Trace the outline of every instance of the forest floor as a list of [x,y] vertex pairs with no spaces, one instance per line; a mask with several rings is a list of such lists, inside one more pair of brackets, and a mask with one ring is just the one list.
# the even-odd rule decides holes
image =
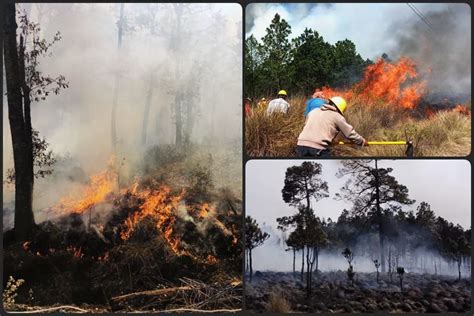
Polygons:
[[314,287],[310,298],[306,299],[305,282],[301,281],[299,273],[269,272],[261,272],[257,271],[250,284],[247,280],[245,287],[245,309],[257,312],[267,311],[276,312],[324,312],[329,313],[352,312],[422,312],[468,312],[471,308],[471,282],[467,279],[458,280],[454,277],[426,274],[406,273],[403,282],[403,292],[400,291],[398,276],[395,272],[391,283],[387,274],[380,274],[380,281],[376,283],[376,273],[357,273],[353,286],[348,283],[346,271],[326,272],[320,272],[313,280]]
[[[107,178],[102,181],[91,182],[85,191],[89,195],[74,202],[74,208],[58,206],[59,216],[39,223],[30,241],[16,243],[12,229],[3,233],[4,281],[4,307],[6,311],[41,312],[149,312],[168,311],[237,312],[242,308],[242,246],[240,240],[242,206],[241,201],[241,157],[228,150],[196,150],[183,155],[172,148],[154,148],[147,153],[141,168],[143,175],[135,182],[117,190],[109,190]],[[73,209],[88,202],[88,208],[82,213]],[[104,195],[97,194],[104,191],[109,193]]]

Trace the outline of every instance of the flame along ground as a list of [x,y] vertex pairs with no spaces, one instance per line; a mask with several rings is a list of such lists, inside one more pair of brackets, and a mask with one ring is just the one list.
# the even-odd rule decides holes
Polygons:
[[[428,92],[427,83],[425,79],[421,79],[414,61],[407,57],[402,57],[396,62],[389,62],[381,58],[377,60],[374,64],[367,66],[363,74],[363,78],[349,89],[343,90],[339,90],[328,87],[323,87],[322,90],[328,98],[339,95],[350,101],[355,95],[366,104],[375,105],[388,104],[396,106],[403,109],[414,109]],[[452,110],[467,115],[471,114],[469,110],[465,105],[457,104]],[[427,117],[429,117],[434,113],[429,113],[430,109],[427,109]]]
[[[113,156],[109,161],[106,170],[90,176],[89,183],[69,196],[64,197],[55,205],[47,210],[51,217],[55,217],[70,214],[83,214],[92,213],[95,207],[104,204],[111,204],[115,201],[125,196],[131,196],[136,200],[141,202],[136,210],[130,213],[124,222],[124,227],[120,232],[120,238],[124,241],[130,239],[142,220],[147,218],[151,220],[164,238],[172,252],[177,256],[186,255],[198,260],[203,260],[211,264],[216,263],[217,259],[211,255],[201,258],[189,252],[180,241],[180,237],[176,236],[173,228],[178,216],[178,208],[183,206],[184,202],[185,190],[183,189],[178,193],[173,193],[170,187],[163,185],[159,185],[155,188],[141,188],[138,176],[131,185],[123,189],[118,189],[118,175],[114,165],[116,160]],[[202,203],[202,205],[185,207],[187,213],[196,221],[211,221],[226,235],[233,235],[215,216],[215,206],[208,203]],[[67,249],[77,257],[81,257],[81,249],[72,247]],[[107,260],[107,253],[97,259],[102,260]],[[24,249],[28,251],[28,243],[24,243]],[[234,235],[233,244],[238,243],[237,239]],[[103,229],[99,224],[99,230]]]

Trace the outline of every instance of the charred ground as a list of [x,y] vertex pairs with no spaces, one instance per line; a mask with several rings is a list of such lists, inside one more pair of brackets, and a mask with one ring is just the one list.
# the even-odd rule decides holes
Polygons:
[[307,299],[305,293],[305,283],[291,273],[277,272],[257,272],[254,277],[253,282],[246,287],[245,306],[250,310],[285,311],[276,309],[276,307],[287,306],[287,311],[300,312],[329,312],[333,313],[344,312],[422,312],[465,312],[471,309],[470,292],[471,281],[465,279],[459,280],[451,277],[429,274],[409,274],[405,276],[403,291],[399,287],[396,280],[390,282],[389,278],[384,276],[377,283],[375,273],[359,273],[353,286],[348,283],[345,271],[323,272],[318,271],[314,284],[315,288],[311,298]]

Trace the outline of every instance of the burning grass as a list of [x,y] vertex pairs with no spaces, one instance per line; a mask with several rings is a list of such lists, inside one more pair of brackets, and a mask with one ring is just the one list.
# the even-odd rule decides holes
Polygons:
[[[348,108],[345,115],[347,120],[359,133],[370,141],[403,140],[414,140],[415,156],[465,156],[470,153],[471,141],[471,117],[470,104],[458,105],[450,107],[440,107],[423,104],[423,97],[427,92],[424,81],[419,81],[415,66],[410,60],[403,58],[397,63],[391,64],[381,60],[367,68],[362,80],[349,90],[337,91],[327,87],[323,89],[327,97],[342,95],[348,102]],[[288,115],[279,114],[267,116],[264,108],[255,109],[246,117],[245,136],[247,154],[254,157],[259,156],[288,157],[294,156],[298,136],[304,125],[305,98],[296,96],[288,100],[291,106]],[[332,152],[338,156],[405,156],[405,146],[372,146],[364,148],[351,145],[333,145]],[[344,138],[337,137],[335,143]]]
[[[241,220],[241,200],[232,188],[215,186],[211,175],[184,171],[203,162],[190,154],[186,160],[169,162],[153,168],[149,166],[148,175],[136,178],[127,185],[123,178],[119,187],[117,170],[109,166],[107,170],[92,176],[86,185],[47,210],[51,220],[40,223],[32,239],[23,243],[14,242],[12,231],[4,232],[4,280],[11,276],[25,280],[24,284],[18,292],[17,303],[12,310],[22,306],[54,306],[64,304],[82,307],[89,306],[109,311],[156,310],[180,309],[184,308],[205,310],[241,308],[241,258],[242,248],[239,241]],[[29,288],[36,293],[33,303],[27,299]],[[173,290],[184,286],[190,287],[187,292]],[[204,182],[197,181],[196,177],[210,177]],[[222,291],[227,292],[228,296],[216,295]],[[212,164],[207,163],[206,168],[213,171]],[[167,295],[160,294],[169,291]]]

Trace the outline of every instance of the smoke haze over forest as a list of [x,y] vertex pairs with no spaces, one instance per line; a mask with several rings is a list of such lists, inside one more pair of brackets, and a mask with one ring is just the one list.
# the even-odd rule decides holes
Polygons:
[[[71,157],[73,164],[81,169],[88,175],[103,169],[111,156],[111,111],[116,77],[119,78],[117,98],[117,157],[127,159],[125,167],[130,169],[141,160],[146,149],[156,145],[173,145],[175,141],[175,115],[173,109],[176,93],[182,93],[185,98],[192,98],[193,116],[194,121],[191,133],[191,141],[202,148],[213,145],[225,144],[241,148],[241,75],[242,63],[241,20],[242,10],[238,4],[192,4],[184,6],[181,19],[181,31],[177,29],[176,13],[172,4],[136,4],[128,3],[124,5],[124,25],[121,46],[118,50],[117,24],[120,16],[120,4],[26,4],[17,4],[17,9],[24,10],[32,21],[41,24],[41,37],[50,41],[56,32],[60,31],[62,39],[53,45],[48,52],[51,56],[40,59],[40,70],[52,77],[64,75],[70,86],[56,95],[50,95],[47,100],[32,103],[32,126],[46,139],[57,158]],[[55,185],[53,190],[45,184],[49,179],[39,179],[35,186],[34,209],[46,207],[72,188]],[[6,95],[3,99],[3,173],[14,166]],[[11,186],[4,186],[4,207],[11,203],[13,191]],[[144,115],[149,86],[153,87],[149,116]],[[148,122],[146,144],[142,143],[142,129],[145,117]]]
[[[378,160],[379,168],[393,168],[392,175],[403,185],[407,186],[410,198],[417,201],[412,205],[402,205],[403,210],[416,212],[418,205],[424,201],[430,204],[435,216],[439,216],[450,222],[461,225],[465,229],[470,229],[471,217],[470,176],[471,172],[469,163],[461,160],[418,160],[414,161],[398,160]],[[277,217],[296,215],[297,209],[288,205],[283,201],[281,191],[284,185],[285,173],[288,167],[300,165],[302,161],[298,160],[255,161],[247,162],[246,175],[246,214],[256,219],[262,230],[270,234],[270,238],[262,246],[255,249],[253,254],[255,270],[290,271],[292,266],[292,251],[284,251],[287,247],[283,240],[289,236],[277,229]],[[343,210],[352,208],[352,203],[347,201],[338,201],[334,199],[335,195],[347,181],[347,177],[337,178],[336,173],[342,166],[341,161],[333,160],[318,161],[322,166],[321,180],[327,181],[329,189],[329,197],[311,204],[316,216],[328,220],[337,221]],[[355,251],[357,255],[355,262],[358,271],[370,273],[373,269],[372,259],[361,255],[360,251],[366,251],[367,245],[377,240],[377,233],[364,233],[357,238],[357,246],[361,248]],[[339,253],[329,252],[323,249],[321,253],[320,267],[322,271],[345,269],[345,263]],[[429,258],[435,254],[421,247],[417,252],[418,256]],[[439,269],[446,274],[451,274],[455,272],[446,261]],[[431,241],[425,240],[423,243],[427,248]],[[278,256],[279,260],[275,261]]]

